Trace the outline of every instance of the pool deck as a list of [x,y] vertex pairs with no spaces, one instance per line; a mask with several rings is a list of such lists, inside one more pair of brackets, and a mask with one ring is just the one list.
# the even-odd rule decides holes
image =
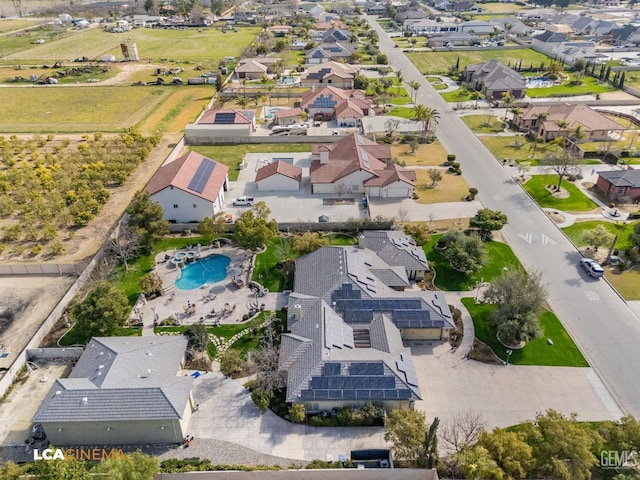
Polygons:
[[[240,248],[225,245],[218,248],[208,246],[194,247],[190,249],[164,251],[156,255],[155,271],[163,281],[164,294],[158,297],[139,301],[132,312],[132,317],[141,316],[143,325],[142,335],[153,335],[154,319],[159,323],[172,316],[182,325],[190,325],[202,321],[208,325],[241,323],[244,314],[253,306],[265,304],[265,309],[272,310],[280,307],[283,301],[278,297],[282,294],[269,294],[264,297],[258,296],[247,286],[251,269],[252,253]],[[245,285],[238,287],[233,282],[233,276],[229,275],[219,282],[207,284],[192,290],[182,290],[174,286],[181,273],[181,268],[171,261],[177,253],[182,252],[195,251],[199,259],[215,254],[228,256],[231,261],[227,271],[235,268],[236,278],[241,279]]]

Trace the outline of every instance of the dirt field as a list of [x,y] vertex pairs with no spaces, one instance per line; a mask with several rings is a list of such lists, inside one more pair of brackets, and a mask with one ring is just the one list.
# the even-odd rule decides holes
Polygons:
[[16,276],[11,278],[5,277],[0,277],[0,342],[10,354],[7,358],[0,359],[0,368],[8,368],[15,360],[16,356],[26,345],[76,278],[65,276],[61,277],[53,276],[44,277]]

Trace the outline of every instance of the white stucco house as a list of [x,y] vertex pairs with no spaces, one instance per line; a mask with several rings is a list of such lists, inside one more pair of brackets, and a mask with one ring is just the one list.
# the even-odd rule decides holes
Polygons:
[[260,168],[256,173],[255,180],[259,191],[295,191],[299,190],[302,177],[302,169],[283,160],[277,160]]
[[199,144],[212,144],[224,142],[227,139],[232,139],[241,136],[251,136],[256,130],[256,126],[255,111],[251,110],[229,109],[211,109],[204,112],[196,122],[192,124],[187,124],[185,128],[185,143],[190,145]]
[[226,165],[211,160],[196,152],[192,151],[161,167],[152,178],[146,188],[152,201],[159,203],[163,209],[165,219],[171,222],[178,223],[198,222],[207,217],[211,217],[223,209],[224,196],[229,187],[228,169]]

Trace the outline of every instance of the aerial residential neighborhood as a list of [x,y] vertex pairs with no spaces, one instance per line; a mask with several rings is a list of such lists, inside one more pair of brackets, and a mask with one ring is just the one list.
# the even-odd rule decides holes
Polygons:
[[52,2],[17,0],[0,7],[0,479],[193,478],[505,478],[623,479],[639,477],[640,385],[636,372],[640,357],[640,24],[633,2],[519,1],[238,1]]

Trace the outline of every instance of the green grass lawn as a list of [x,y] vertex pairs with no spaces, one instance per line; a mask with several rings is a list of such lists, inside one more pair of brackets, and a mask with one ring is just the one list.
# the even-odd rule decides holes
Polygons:
[[[589,367],[585,359],[556,316],[551,311],[544,311],[539,318],[543,333],[541,337],[528,342],[522,349],[514,350],[509,360],[514,365],[561,366],[578,367]],[[462,302],[469,312],[473,320],[476,338],[490,346],[500,359],[505,360],[507,356],[506,349],[496,338],[496,332],[490,317],[495,306],[487,304],[476,305],[474,298],[463,298]],[[547,344],[547,339],[552,340],[553,345]]]
[[478,272],[468,275],[453,269],[446,258],[435,250],[434,248],[441,235],[434,235],[429,243],[425,244],[423,248],[431,266],[436,271],[435,286],[438,288],[447,291],[460,291],[471,290],[475,288],[477,283],[481,281],[490,282],[502,273],[504,268],[511,270],[523,270],[523,267],[511,249],[507,244],[493,241],[489,241],[485,243],[487,254],[487,264],[481,268]]
[[119,60],[122,56],[119,45],[124,42],[136,43],[140,59],[159,61],[165,59],[170,62],[184,63],[208,60],[216,64],[226,56],[240,57],[255,39],[262,27],[239,27],[237,33],[230,31],[224,34],[219,30],[211,28],[203,29],[190,28],[183,30],[174,30],[139,28],[121,33],[108,33],[99,28],[87,29],[41,45],[34,45],[29,48],[4,57],[11,60],[38,60],[42,61],[63,60],[72,60],[79,57],[98,58],[107,55],[115,55]]
[[449,103],[467,102],[476,100],[472,96],[472,91],[466,88],[459,88],[459,89],[447,92],[439,93],[445,101]]
[[487,50],[479,48],[474,50],[464,51],[432,52],[410,52],[406,54],[422,74],[446,74],[450,67],[454,67],[459,59],[460,71],[467,65],[481,63],[496,58],[506,64],[517,65],[522,59],[522,66],[527,68],[531,65],[539,65],[542,63],[548,64],[552,59],[531,49],[526,48],[507,50]]
[[569,194],[568,198],[562,199],[554,197],[545,187],[547,185],[557,185],[557,175],[535,175],[523,185],[525,189],[542,208],[553,208],[569,212],[575,212],[590,211],[596,208],[596,204],[579,190],[573,183],[563,180],[561,185]]
[[407,119],[413,119],[415,116],[415,111],[413,107],[398,106],[388,109],[385,113],[385,115],[399,117]]
[[490,115],[465,115],[460,118],[474,133],[493,133],[502,132],[504,129],[504,124],[497,119],[497,117]]
[[525,136],[519,135],[518,140],[519,146],[516,145],[516,136],[486,136],[478,137],[481,141],[491,152],[495,156],[497,160],[501,161],[505,158],[513,159],[517,161],[524,161],[531,162],[532,166],[536,164],[538,159],[543,158],[546,154],[558,152],[560,148],[550,143],[538,143],[536,147],[535,158],[529,158],[534,154],[533,149],[535,143]]
[[172,87],[122,87],[108,86],[94,87],[81,86],[72,88],[55,88],[37,87],[13,88],[9,87],[0,89],[0,130],[7,133],[16,132],[62,132],[101,132],[120,131],[126,127],[134,126],[145,118],[173,92]]
[[617,90],[618,89],[605,82],[599,82],[598,79],[590,76],[585,76],[581,85],[570,85],[569,81],[567,81],[561,85],[544,88],[527,88],[527,96],[531,98],[539,98],[584,95],[590,95],[609,92]]
[[616,290],[625,300],[629,301],[640,300],[640,268],[636,266],[629,270],[621,271],[612,271],[605,267],[605,278],[613,285]]
[[575,223],[569,227],[563,228],[564,233],[571,239],[573,243],[579,247],[584,247],[588,246],[582,239],[583,232],[593,229],[602,224],[610,233],[614,234],[619,233],[619,237],[616,243],[616,249],[623,250],[633,247],[628,236],[633,232],[634,224],[638,222],[624,223],[626,222],[619,222],[620,229],[612,222],[592,220]]
[[238,179],[239,167],[246,153],[288,153],[311,152],[311,144],[251,144],[253,145],[243,144],[245,145],[221,146],[194,146],[190,148],[195,151],[212,159],[227,165],[230,169],[229,174],[230,180],[234,181]]

